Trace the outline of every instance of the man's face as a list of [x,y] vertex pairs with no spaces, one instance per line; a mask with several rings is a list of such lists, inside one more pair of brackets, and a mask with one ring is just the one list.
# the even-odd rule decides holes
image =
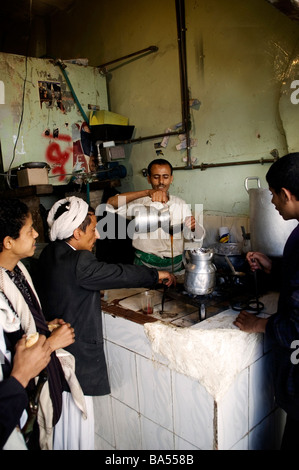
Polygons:
[[173,175],[171,175],[171,170],[169,166],[170,165],[162,165],[154,164],[151,169],[151,175],[148,175],[148,181],[151,185],[153,189],[157,190],[161,190],[167,192],[173,180]]
[[96,240],[100,238],[99,234],[96,228],[97,222],[96,217],[95,215],[91,215],[91,222],[86,228],[85,232],[81,231],[80,232],[80,245],[79,249],[81,250],[85,250],[92,251],[93,248],[96,241]]
[[12,246],[12,253],[17,257],[15,258],[19,260],[24,258],[33,256],[36,247],[36,243],[35,241],[38,236],[38,234],[33,227],[32,215],[29,213],[23,226],[20,231],[19,236],[16,240],[10,238]]
[[272,197],[271,202],[274,204],[275,208],[283,218],[284,220],[288,220],[294,218],[294,215],[290,213],[291,209],[291,205],[286,202],[287,201],[284,190],[283,189],[278,193],[276,193],[274,189],[270,187],[271,188],[269,188],[272,194]]

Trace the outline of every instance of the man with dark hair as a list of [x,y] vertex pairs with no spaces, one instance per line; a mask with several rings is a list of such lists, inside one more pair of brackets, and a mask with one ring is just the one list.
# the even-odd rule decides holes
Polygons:
[[[169,194],[169,188],[173,181],[173,167],[167,160],[161,159],[155,159],[148,165],[147,174],[147,179],[152,188],[143,190],[130,192],[119,194],[108,199],[107,204],[107,210],[116,209],[120,215],[126,209],[125,216],[131,212],[133,207],[139,206],[154,207],[157,209],[168,208],[170,213],[170,221],[171,225],[181,226],[183,224],[193,231],[197,228],[198,238],[202,239],[203,232],[196,222],[189,207],[183,199]],[[160,227],[155,231],[145,234],[134,233],[133,238],[133,246],[135,249],[135,255],[134,264],[155,267],[159,269],[165,269],[169,271],[178,272],[183,268],[182,261],[182,254],[184,250],[184,233],[180,231],[172,236]]]
[[[34,424],[34,431],[30,436],[29,447],[37,449],[40,443],[42,449],[52,449],[52,429],[59,420],[62,406],[62,392],[68,388],[61,364],[56,354],[57,350],[71,344],[74,340],[74,330],[62,320],[55,319],[54,322],[58,327],[51,333],[43,315],[38,297],[29,274],[20,260],[34,255],[38,234],[33,227],[31,214],[27,206],[22,202],[16,199],[3,200],[0,203],[0,446],[11,450],[21,448],[22,436],[18,430],[26,425],[26,417],[22,419],[24,409],[28,406],[29,394],[35,391],[35,382],[31,381],[45,369],[42,375],[48,377],[43,386],[38,405],[39,412],[43,402],[43,412],[47,410],[46,426],[41,426],[42,422],[38,419]],[[39,341],[30,350],[26,350],[25,335],[35,335]],[[23,449],[26,447],[23,439]],[[45,394],[46,389],[50,392]]]
[[[286,411],[287,415],[286,425],[281,448],[283,450],[296,450],[299,442],[299,367],[296,350],[299,344],[299,224],[289,236],[284,249],[280,292],[277,313],[267,318],[261,318],[244,311],[239,314],[235,323],[241,330],[248,332],[264,332],[269,337],[273,344],[274,361],[275,397],[277,404]],[[299,221],[299,153],[291,153],[281,158],[271,166],[266,176],[269,188],[273,195],[272,202],[284,220],[294,219]],[[252,270],[261,269],[269,273],[272,266],[271,260],[264,254],[257,252],[248,252],[247,257]]]
[[[96,216],[83,199],[73,196],[56,202],[49,212],[48,219],[50,230],[49,235],[51,242],[42,252],[39,259],[39,275],[36,283],[46,318],[51,319],[54,314],[62,317],[71,323],[74,328],[76,336],[76,342],[67,348],[74,356],[76,361],[76,373],[84,394],[87,407],[87,420],[77,425],[82,427],[82,433],[88,442],[88,449],[94,449],[93,396],[105,395],[110,393],[103,341],[100,290],[136,287],[146,287],[150,288],[163,281],[169,286],[174,281],[174,277],[168,272],[140,266],[117,264],[109,264],[98,261],[91,251],[98,237]],[[63,415],[58,425],[70,431],[67,435],[68,442],[62,442],[62,446],[72,449],[72,439],[70,425],[70,420],[79,421],[76,417],[76,411],[73,406],[72,398],[68,396],[66,405],[69,410],[68,415]]]

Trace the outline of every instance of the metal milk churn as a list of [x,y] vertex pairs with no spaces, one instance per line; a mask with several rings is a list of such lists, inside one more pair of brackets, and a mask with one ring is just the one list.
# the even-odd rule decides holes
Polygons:
[[[247,177],[244,182],[245,188],[249,195],[250,201],[250,231],[251,249],[254,251],[258,251],[273,257],[282,257],[284,246],[288,237],[292,231],[298,224],[298,220],[284,220],[271,202],[272,198],[270,190],[261,188],[259,177]],[[248,184],[248,180],[255,180],[257,184],[257,188],[253,188],[249,189]]]
[[216,266],[212,262],[213,254],[213,250],[202,248],[198,250],[188,250],[183,252],[183,260],[185,267],[185,271],[184,286],[186,291],[192,294],[199,295],[204,295],[213,292],[216,281]]

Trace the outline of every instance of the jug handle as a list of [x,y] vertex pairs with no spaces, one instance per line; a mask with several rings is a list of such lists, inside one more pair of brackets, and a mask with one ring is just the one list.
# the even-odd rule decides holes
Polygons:
[[189,263],[185,255],[185,252],[188,250],[184,250],[182,254],[182,258],[184,266],[186,267],[187,263],[188,265]]
[[258,189],[259,188],[261,188],[260,180],[259,177],[247,177],[244,182],[244,185],[247,192],[249,192],[248,185],[248,181],[251,180],[256,180],[257,182]]

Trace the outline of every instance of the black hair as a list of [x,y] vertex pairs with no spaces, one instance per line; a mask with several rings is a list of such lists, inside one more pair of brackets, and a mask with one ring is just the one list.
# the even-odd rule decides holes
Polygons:
[[151,169],[153,165],[167,165],[169,166],[171,171],[171,176],[173,173],[173,168],[170,162],[164,159],[155,159],[148,165],[147,172],[148,176],[151,176]]
[[282,188],[286,188],[295,196],[296,200],[299,200],[299,155],[298,151],[293,153],[290,153],[280,158],[275,162],[271,166],[266,175],[266,179],[270,188],[272,188],[278,195]]
[[[90,205],[88,208],[88,212],[85,218],[78,228],[84,232],[86,231],[87,226],[89,226],[91,222],[91,215],[95,215],[95,211]],[[57,220],[62,214],[66,212],[69,208],[70,203],[68,202],[64,202],[66,203],[61,204],[57,210],[54,216],[54,220]],[[72,235],[65,240],[68,241],[74,236]]]
[[3,249],[3,242],[5,237],[9,236],[14,239],[18,238],[20,234],[20,231],[25,224],[25,223],[30,211],[27,205],[21,201],[17,199],[1,199],[0,202],[0,253]]

